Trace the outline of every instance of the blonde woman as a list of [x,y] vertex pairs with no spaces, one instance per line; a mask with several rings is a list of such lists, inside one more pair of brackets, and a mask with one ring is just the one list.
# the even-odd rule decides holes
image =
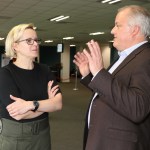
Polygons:
[[33,24],[21,24],[12,28],[8,35],[6,39],[5,47],[7,56],[15,58],[13,62],[10,63],[6,66],[0,69],[0,108],[1,122],[0,126],[1,130],[0,139],[0,150],[9,150],[11,149],[16,150],[44,150],[51,150],[50,135],[50,128],[49,124],[48,113],[56,111],[61,110],[62,106],[62,95],[58,85],[48,66],[34,62],[35,58],[38,57],[39,45],[41,41],[38,38]]

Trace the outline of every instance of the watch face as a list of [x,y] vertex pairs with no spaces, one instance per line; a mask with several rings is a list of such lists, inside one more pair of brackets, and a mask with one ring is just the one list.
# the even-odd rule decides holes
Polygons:
[[35,107],[36,108],[32,111],[36,111],[37,110],[39,106],[39,102],[37,101],[33,101],[33,103]]

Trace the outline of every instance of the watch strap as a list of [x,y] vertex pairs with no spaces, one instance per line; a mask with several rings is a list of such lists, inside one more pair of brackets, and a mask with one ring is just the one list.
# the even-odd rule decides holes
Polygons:
[[35,100],[34,99],[33,104],[35,107],[33,110],[35,112],[39,107],[39,102]]

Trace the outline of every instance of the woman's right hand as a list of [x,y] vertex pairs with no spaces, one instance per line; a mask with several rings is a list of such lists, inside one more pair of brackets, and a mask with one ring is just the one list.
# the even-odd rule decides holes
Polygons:
[[10,95],[10,97],[14,102],[8,105],[6,108],[9,113],[10,116],[13,117],[17,115],[21,115],[24,114],[29,111],[34,109],[33,101],[27,101],[23,99],[16,97],[12,95]]

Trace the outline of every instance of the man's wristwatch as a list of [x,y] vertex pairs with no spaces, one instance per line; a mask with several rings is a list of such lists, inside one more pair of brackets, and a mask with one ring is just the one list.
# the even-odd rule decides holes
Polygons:
[[35,107],[33,110],[35,112],[39,107],[39,102],[35,100],[34,99],[33,104]]

